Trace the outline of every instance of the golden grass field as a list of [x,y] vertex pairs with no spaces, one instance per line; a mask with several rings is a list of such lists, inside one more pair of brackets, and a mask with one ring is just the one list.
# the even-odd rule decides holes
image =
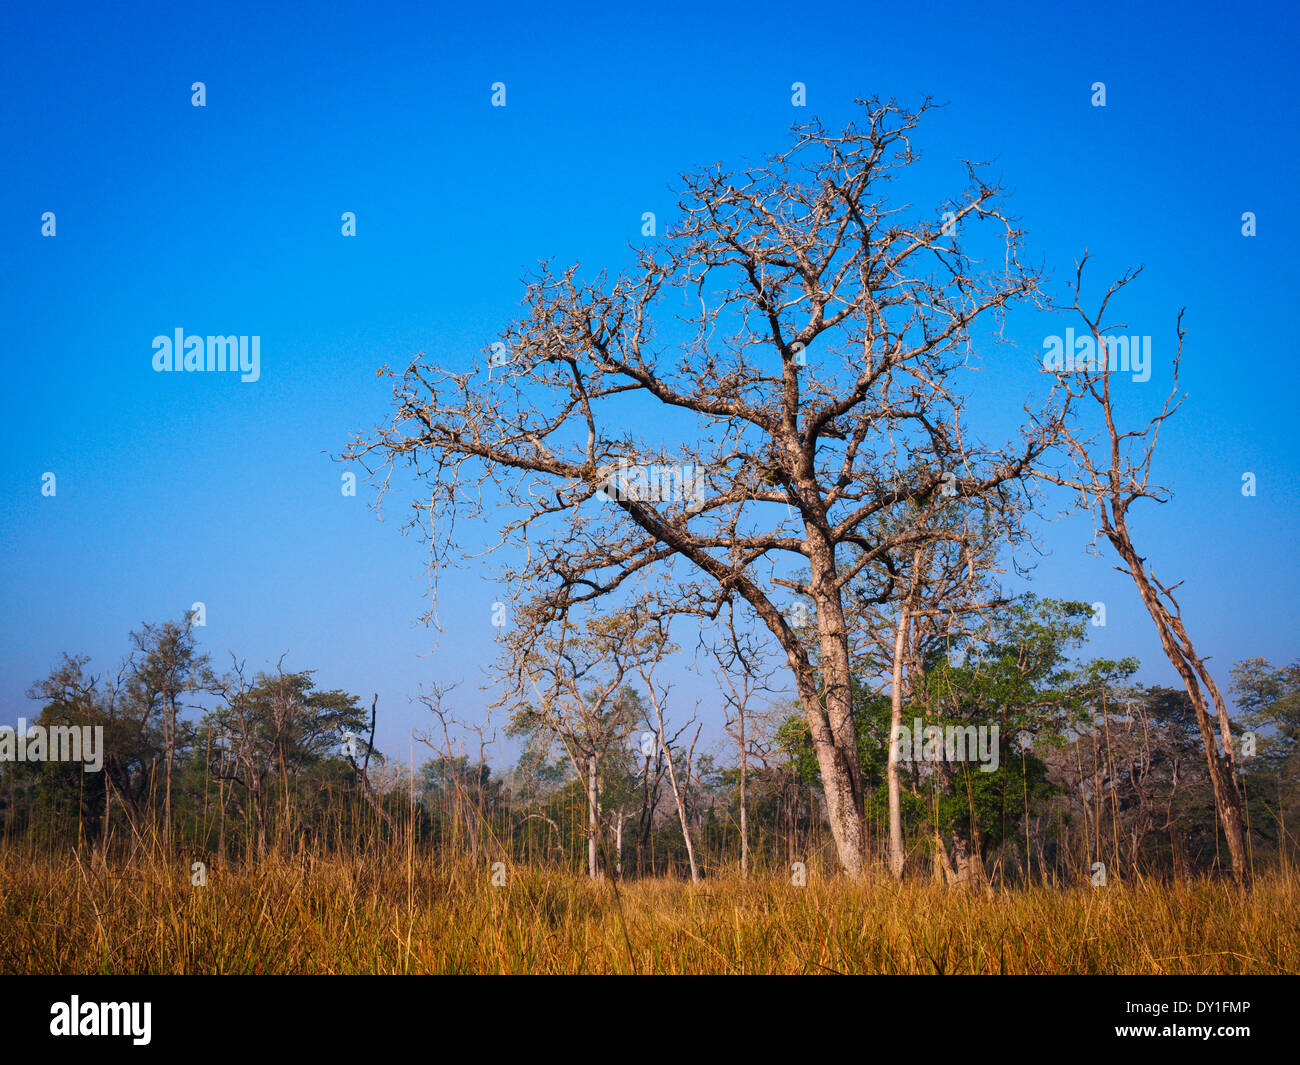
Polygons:
[[771,876],[712,878],[698,886],[667,879],[594,884],[579,875],[544,868],[506,867],[504,886],[493,886],[488,865],[451,867],[420,856],[272,857],[258,863],[210,868],[206,887],[192,887],[189,861],[113,863],[94,857],[43,858],[0,851],[0,971],[7,973],[116,974],[247,973],[393,974],[412,973],[590,973],[1175,974],[1300,973],[1300,880],[1293,871],[1262,874],[1248,892],[1219,879],[1180,884],[1134,881],[1097,888],[1029,888],[986,893],[956,891],[921,880],[900,885],[882,877],[857,884],[810,875],[804,888]]

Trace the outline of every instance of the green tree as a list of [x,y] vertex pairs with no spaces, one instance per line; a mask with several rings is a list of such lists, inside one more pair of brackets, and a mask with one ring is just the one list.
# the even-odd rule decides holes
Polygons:
[[222,684],[223,703],[206,717],[205,724],[216,738],[210,757],[213,774],[238,786],[246,798],[254,821],[258,854],[265,852],[271,815],[271,782],[293,778],[327,759],[364,756],[366,742],[360,737],[369,720],[357,696],[341,690],[317,690],[313,670],[286,673],[279,669],[275,674],[258,673],[248,686],[238,672]]

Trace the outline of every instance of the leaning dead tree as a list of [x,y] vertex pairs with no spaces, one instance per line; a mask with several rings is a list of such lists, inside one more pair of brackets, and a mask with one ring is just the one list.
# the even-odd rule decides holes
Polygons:
[[[1173,362],[1173,385],[1161,408],[1140,428],[1122,429],[1117,420],[1111,376],[1112,367],[1120,364],[1117,341],[1102,334],[1127,326],[1104,321],[1110,300],[1142,271],[1130,271],[1109,287],[1096,312],[1090,317],[1080,303],[1085,256],[1078,262],[1071,308],[1085,322],[1096,357],[1058,368],[1058,377],[1101,418],[1102,427],[1091,435],[1078,425],[1069,427],[1064,436],[1075,467],[1074,473],[1048,475],[1048,479],[1076,491],[1079,505],[1092,511],[1096,539],[1106,539],[1124,564],[1116,568],[1130,576],[1156,628],[1163,651],[1180,676],[1192,704],[1204,746],[1215,804],[1228,846],[1234,878],[1244,883],[1250,876],[1245,839],[1243,807],[1229,716],[1223,696],[1187,633],[1175,592],[1182,582],[1167,586],[1155,577],[1153,566],[1136,549],[1129,523],[1129,509],[1140,499],[1165,502],[1172,496],[1168,488],[1151,482],[1151,468],[1159,432],[1165,421],[1177,411],[1186,395],[1179,393],[1178,376],[1185,333],[1180,312],[1176,326],[1178,346]],[[1213,716],[1207,704],[1206,692],[1215,706]]]
[[[834,133],[815,122],[794,128],[789,148],[739,172],[713,167],[685,176],[678,224],[635,254],[635,264],[612,280],[545,268],[526,285],[523,313],[491,348],[490,367],[447,369],[419,356],[395,382],[392,420],[353,442],[342,457],[368,468],[382,495],[408,466],[427,489],[411,513],[431,545],[431,574],[482,546],[458,543],[457,519],[499,515],[501,578],[539,635],[572,610],[654,575],[674,585],[671,610],[709,620],[737,598],[747,603],[783,654],[808,724],[839,862],[855,878],[865,867],[864,789],[851,704],[846,588],[871,582],[882,600],[895,597],[896,556],[911,549],[915,531],[888,518],[902,504],[938,509],[955,497],[1013,508],[1023,506],[1030,465],[1053,443],[1062,412],[1055,392],[1023,417],[1022,428],[1000,447],[979,442],[966,430],[962,381],[977,337],[996,337],[1007,307],[1037,297],[1041,275],[1019,261],[1021,236],[980,164],[966,163],[966,190],[926,213],[888,202],[884,186],[918,159],[910,138],[929,102],[912,114],[893,103],[869,100],[860,122]],[[786,604],[796,596],[812,602],[817,628],[803,632],[786,618]]]

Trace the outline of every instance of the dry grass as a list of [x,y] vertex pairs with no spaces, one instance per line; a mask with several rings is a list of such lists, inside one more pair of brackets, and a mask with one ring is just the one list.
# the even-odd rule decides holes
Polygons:
[[115,864],[88,858],[42,859],[0,852],[0,971],[10,973],[621,973],[1075,973],[1294,973],[1300,971],[1299,881],[1294,872],[1266,874],[1249,893],[1217,880],[1174,885],[1140,882],[1094,888],[1017,890],[985,897],[918,882],[899,887],[883,878],[858,885],[812,877],[804,888],[783,879],[714,879],[699,887],[668,880],[623,883],[617,897],[610,885],[552,870],[511,867],[505,887],[492,887],[488,868],[453,868],[420,858],[273,858],[255,865],[210,870],[208,887],[191,887],[188,862]]

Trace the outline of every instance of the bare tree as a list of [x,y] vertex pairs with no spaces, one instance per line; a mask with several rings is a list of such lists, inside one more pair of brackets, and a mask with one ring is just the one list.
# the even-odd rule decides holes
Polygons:
[[[1173,383],[1163,406],[1140,428],[1122,429],[1117,422],[1110,372],[1114,357],[1104,332],[1127,327],[1123,324],[1104,321],[1110,300],[1141,272],[1140,266],[1110,286],[1092,317],[1080,304],[1086,256],[1077,262],[1072,309],[1083,320],[1095,345],[1096,359],[1060,369],[1058,375],[1081,398],[1090,398],[1092,411],[1100,415],[1104,426],[1095,434],[1072,424],[1064,435],[1075,466],[1074,473],[1044,475],[1076,492],[1080,506],[1090,509],[1095,523],[1095,541],[1104,537],[1124,563],[1118,569],[1129,574],[1156,628],[1164,653],[1179,675],[1195,710],[1205,750],[1215,804],[1227,843],[1234,877],[1242,883],[1250,879],[1243,818],[1243,805],[1238,779],[1231,724],[1222,694],[1190,639],[1174,592],[1182,582],[1167,586],[1154,576],[1154,569],[1136,549],[1129,524],[1129,509],[1140,498],[1166,502],[1171,494],[1167,487],[1151,483],[1151,467],[1160,428],[1179,408],[1185,396],[1179,393],[1178,375],[1185,334],[1180,311],[1176,325],[1178,344],[1172,367]],[[1214,718],[1207,707],[1206,691],[1215,706]]]
[[[421,691],[418,699],[436,720],[441,737],[419,730],[413,732],[413,738],[436,752],[441,764],[443,782],[451,785],[452,799],[451,825],[453,843],[458,842],[462,829],[470,843],[471,861],[477,863],[480,833],[478,824],[472,826],[467,812],[470,806],[462,771],[463,759],[462,744],[451,737],[453,728],[463,727],[447,704],[448,697],[458,685],[433,683],[429,692]],[[480,782],[484,760],[483,726],[477,726],[480,741],[479,776]],[[475,806],[481,820],[483,807],[480,801]],[[481,797],[481,783],[476,786]]]
[[[492,350],[493,372],[440,368],[420,356],[395,382],[393,419],[353,442],[342,457],[369,468],[384,495],[398,466],[409,466],[434,490],[414,505],[412,522],[429,537],[431,576],[458,555],[456,518],[484,514],[485,501],[507,504],[499,542],[527,548],[505,553],[502,576],[518,602],[530,602],[535,639],[575,605],[603,597],[654,572],[676,583],[675,611],[710,618],[737,597],[751,607],[785,656],[808,724],[840,864],[853,877],[864,873],[864,796],[851,701],[845,590],[852,582],[877,581],[882,602],[894,596],[895,556],[913,545],[914,530],[887,520],[900,504],[942,507],[941,485],[967,501],[996,496],[1012,507],[1027,487],[1029,466],[1052,444],[1061,415],[1054,392],[1026,417],[1017,438],[998,448],[976,443],[967,433],[959,384],[978,330],[993,335],[1006,307],[1037,296],[1041,275],[1019,261],[1021,233],[1001,208],[1002,190],[970,162],[965,192],[910,222],[884,195],[884,184],[917,159],[910,137],[929,101],[914,112],[870,99],[860,122],[834,133],[814,122],[794,128],[789,149],[737,172],[716,166],[685,176],[678,223],[613,281],[543,268],[526,286],[523,313]],[[817,630],[804,636],[786,620],[781,597],[807,596],[816,608]],[[986,259],[976,261],[963,243],[969,235]]]
[[654,716],[654,725],[659,745],[662,751],[687,853],[692,883],[698,883],[701,879],[690,829],[686,804],[695,747],[702,727],[698,725],[685,759],[684,772],[680,775],[672,754],[672,745],[667,736],[664,707],[670,687],[662,683],[657,689],[653,675],[656,667],[673,648],[669,644],[669,618],[663,612],[650,617],[644,612],[647,601],[642,599],[625,616],[625,645],[633,649],[636,670],[645,686]]
[[725,612],[726,622],[722,644],[711,646],[710,651],[718,666],[717,675],[724,685],[723,696],[724,729],[736,741],[738,754],[738,811],[741,847],[740,864],[742,878],[748,878],[750,867],[750,849],[748,811],[749,760],[754,738],[748,728],[748,709],[757,692],[770,690],[762,659],[762,650],[751,633],[737,629],[735,604],[728,604]]
[[508,637],[501,670],[508,687],[497,705],[514,705],[510,728],[515,734],[545,728],[560,741],[576,777],[584,787],[588,813],[588,875],[595,880],[598,876],[601,833],[600,766],[603,759],[624,742],[634,721],[638,704],[625,684],[635,670],[637,649],[628,640],[627,630],[617,619],[591,618],[580,633],[568,619],[558,627],[558,634],[532,641],[527,625],[517,627],[513,638]]

